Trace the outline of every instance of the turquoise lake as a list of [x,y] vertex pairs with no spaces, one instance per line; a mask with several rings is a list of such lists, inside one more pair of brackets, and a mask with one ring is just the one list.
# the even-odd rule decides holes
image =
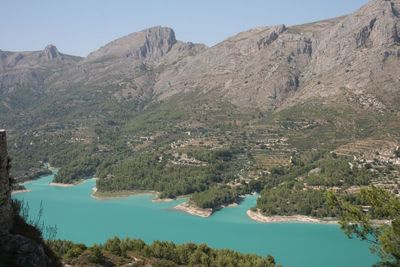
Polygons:
[[288,223],[264,224],[253,221],[246,215],[246,210],[255,205],[257,196],[248,196],[238,207],[226,208],[216,213],[209,218],[202,218],[189,215],[172,209],[176,205],[184,201],[183,199],[166,203],[152,203],[153,195],[139,195],[123,198],[108,200],[96,200],[90,196],[92,189],[95,185],[95,180],[91,179],[79,185],[71,187],[54,187],[48,185],[54,177],[50,175],[24,185],[32,192],[17,194],[12,197],[29,203],[31,216],[36,217],[41,202],[43,207],[43,220],[48,225],[58,225],[57,238],[70,240],[87,244],[100,243],[113,236],[139,238],[147,242],[155,240],[166,240],[178,243],[188,242],[205,243],[214,248],[227,248],[246,253],[253,253],[265,256],[269,254],[273,255],[277,261],[287,267],[369,267],[379,259],[371,254],[367,244],[357,240],[349,240],[341,231],[338,225],[331,225]]

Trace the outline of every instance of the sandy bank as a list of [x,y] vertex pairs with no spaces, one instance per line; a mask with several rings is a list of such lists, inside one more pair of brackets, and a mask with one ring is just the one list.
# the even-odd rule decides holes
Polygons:
[[60,183],[54,182],[49,183],[49,186],[64,187],[70,187],[78,185],[85,183],[87,179],[82,179],[80,180],[75,182],[71,184],[64,183]]
[[156,203],[160,203],[176,201],[176,200],[181,199],[189,198],[191,196],[189,195],[184,195],[178,196],[175,198],[161,198],[159,197],[160,193],[161,192],[156,192],[157,196],[156,197],[152,199],[152,202]]
[[92,197],[99,200],[105,200],[119,198],[125,198],[130,196],[139,195],[154,195],[158,193],[155,191],[142,191],[138,190],[132,191],[122,191],[106,192],[102,192],[97,189],[97,187],[94,187],[91,196]]
[[240,205],[237,203],[232,203],[227,205],[223,205],[220,207],[225,208],[232,208],[237,207]]
[[13,195],[23,193],[31,192],[31,190],[27,189],[23,189],[25,190],[15,190],[10,193]]
[[187,202],[185,202],[181,204],[174,207],[174,209],[185,212],[192,215],[201,217],[206,218],[212,215],[213,211],[212,209],[203,209],[190,204]]
[[300,215],[286,216],[266,216],[262,214],[258,211],[256,212],[248,209],[247,214],[251,219],[259,222],[268,223],[276,223],[289,222],[308,223],[312,223],[333,224],[337,224],[338,222],[334,220],[326,219],[320,219],[312,217]]
[[49,186],[64,187],[71,187],[77,184],[70,184],[58,183],[52,182],[48,184],[50,185]]
[[152,199],[152,202],[156,203],[171,202],[175,200],[176,199],[168,198],[164,198],[154,197],[156,198]]

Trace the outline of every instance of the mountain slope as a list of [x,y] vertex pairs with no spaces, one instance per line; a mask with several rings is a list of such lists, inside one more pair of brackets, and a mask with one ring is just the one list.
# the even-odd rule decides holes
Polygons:
[[61,74],[69,68],[73,67],[80,61],[80,57],[71,56],[60,53],[54,45],[48,45],[43,51],[25,52],[14,52],[0,51],[0,95],[2,104],[0,108],[5,108],[11,111],[20,108],[25,108],[39,99],[50,89],[50,85],[54,80],[59,78]]
[[85,87],[108,88],[113,87],[116,98],[129,97],[142,100],[147,98],[152,97],[153,87],[161,65],[165,68],[184,57],[189,57],[205,49],[204,45],[190,43],[186,43],[176,40],[174,31],[169,28],[157,26],[135,33],[130,34],[126,36],[113,41],[88,55],[88,57],[81,61],[76,68],[71,69],[55,83],[55,86],[60,88],[67,87]]
[[[0,88],[0,120],[3,128],[9,128],[12,138],[16,177],[31,175],[45,161],[61,167],[59,179],[65,183],[98,173],[104,178],[99,184],[105,189],[156,189],[170,196],[204,190],[243,178],[244,174],[237,174],[242,168],[250,180],[277,164],[290,164],[290,159],[294,154],[315,149],[333,150],[343,145],[362,140],[389,138],[395,144],[400,142],[399,100],[400,76],[399,14],[400,1],[373,0],[353,14],[333,19],[290,27],[283,25],[259,28],[240,33],[212,47],[178,41],[172,28],[156,27],[133,33],[107,44],[83,59],[61,54],[52,46],[43,51],[14,53],[1,51]],[[137,180],[131,172],[134,168],[144,172],[143,177]],[[171,183],[176,180],[182,180],[178,190]],[[169,170],[175,177],[159,176],[158,172],[166,174]],[[182,173],[190,174],[190,179],[182,179]],[[154,175],[145,175],[149,167]],[[230,155],[229,159],[219,153]],[[210,149],[216,153],[204,152]]]
[[[331,20],[291,27],[279,26],[256,29],[241,33],[181,63],[175,68],[163,73],[155,88],[162,98],[171,94],[166,88],[170,87],[175,92],[184,91],[199,87],[206,92],[213,92],[240,106],[257,106],[261,108],[271,109],[312,98],[321,98],[325,100],[333,96],[343,95],[343,89],[353,94],[369,93],[373,92],[380,98],[398,88],[398,81],[395,77],[399,76],[398,60],[400,55],[399,44],[399,1],[374,0],[351,15]],[[377,86],[389,81],[391,89],[377,89]],[[382,101],[391,101],[388,97]]]

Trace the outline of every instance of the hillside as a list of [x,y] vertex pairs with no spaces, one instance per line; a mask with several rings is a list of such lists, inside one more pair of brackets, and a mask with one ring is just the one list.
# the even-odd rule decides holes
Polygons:
[[19,201],[11,199],[11,194],[13,179],[9,176],[10,160],[7,150],[7,139],[5,130],[0,130],[0,220],[1,224],[0,231],[0,266],[28,267],[65,266],[106,266],[184,266],[192,265],[239,266],[259,266],[272,267],[277,266],[272,256],[265,257],[249,254],[244,254],[224,249],[212,249],[205,245],[198,245],[191,243],[177,245],[171,242],[155,241],[149,245],[141,240],[133,239],[125,239],[121,240],[117,237],[108,240],[102,245],[95,245],[88,247],[83,244],[75,244],[71,241],[53,240],[58,229],[47,226],[41,219],[41,213],[36,219],[31,219],[28,214],[30,208]]
[[[363,161],[356,144],[367,143],[375,153],[372,159],[397,163],[400,138],[399,80],[400,40],[400,1],[373,0],[352,14],[338,18],[296,26],[281,25],[252,29],[229,38],[212,47],[178,41],[172,29],[159,26],[128,35],[105,45],[85,58],[63,55],[53,45],[36,52],[0,52],[0,119],[2,127],[9,129],[12,145],[9,151],[14,159],[13,175],[19,179],[28,179],[36,176],[46,162],[60,168],[57,182],[71,183],[95,175],[99,177],[97,186],[101,193],[142,190],[158,190],[161,197],[174,197],[186,194],[222,191],[229,195],[222,199],[236,199],[236,195],[260,190],[257,181],[278,166],[293,166],[292,159],[317,150],[322,154],[346,149],[346,156],[358,156]],[[390,149],[380,147],[381,140],[391,140]],[[224,204],[217,197],[210,206]],[[196,195],[197,204],[202,204],[202,195]],[[225,187],[238,188],[237,192],[227,191]],[[372,160],[369,152],[365,160]]]

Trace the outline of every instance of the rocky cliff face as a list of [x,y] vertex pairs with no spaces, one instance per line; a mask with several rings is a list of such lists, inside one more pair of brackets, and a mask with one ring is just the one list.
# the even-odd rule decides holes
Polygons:
[[85,103],[96,107],[99,94],[113,101],[127,100],[140,107],[166,100],[171,96],[184,92],[199,92],[210,101],[225,100],[241,108],[253,108],[274,111],[305,103],[328,105],[338,109],[345,105],[376,112],[396,111],[400,98],[399,91],[400,29],[400,0],[372,0],[353,14],[333,19],[296,26],[277,25],[270,27],[262,27],[243,32],[209,48],[204,45],[182,42],[176,39],[174,31],[166,27],[155,27],[127,35],[107,44],[83,59],[62,54],[52,45],[38,52],[10,52],[0,51],[0,113],[18,110],[23,117],[27,108],[44,103],[49,106],[55,106],[60,103],[59,99],[71,98],[73,90],[74,103]]
[[58,79],[53,83],[54,87],[62,90],[66,88],[76,88],[77,86],[101,89],[112,90],[116,91],[114,96],[118,99],[128,96],[136,100],[150,99],[153,95],[153,88],[158,76],[158,68],[170,68],[175,62],[198,53],[206,48],[204,45],[183,42],[176,40],[174,31],[170,28],[157,26],[139,32],[133,33],[109,43],[92,53],[75,67],[69,69]]
[[128,96],[137,101],[148,100],[159,101],[181,92],[197,90],[210,95],[210,99],[225,99],[241,107],[255,107],[268,110],[280,109],[306,101],[331,102],[339,105],[354,95],[370,95],[386,105],[392,105],[394,100],[387,96],[399,87],[399,82],[395,77],[399,76],[400,40],[400,0],[373,0],[354,13],[344,17],[302,25],[288,27],[281,25],[259,28],[240,33],[210,48],[200,44],[187,43],[176,40],[174,30],[164,27],[155,27],[127,35],[105,45],[82,60],[61,54],[54,46],[48,46],[44,51],[15,53],[7,52],[0,52],[0,93],[3,92],[3,105],[17,105],[12,92],[25,90],[38,99],[50,89],[54,91],[63,91],[69,88],[89,87],[98,90],[115,90],[114,97],[119,98]]
[[200,88],[205,92],[216,94],[239,106],[269,109],[281,108],[306,101],[333,102],[338,106],[350,95],[372,95],[383,102],[390,101],[387,96],[394,93],[395,88],[400,88],[397,78],[400,74],[399,61],[400,49],[399,45],[400,1],[373,0],[353,14],[335,19],[291,27],[279,26],[255,29],[241,33],[194,56],[183,60],[161,74],[155,86],[155,93],[162,99],[178,92]]
[[46,253],[42,240],[35,240],[30,237],[28,230],[34,229],[23,221],[21,221],[19,216],[15,214],[11,200],[11,180],[9,176],[9,159],[7,151],[7,142],[5,130],[0,130],[0,267],[16,266],[17,267],[35,267],[58,266],[57,262],[51,260]]
[[110,59],[112,58],[121,60],[125,58],[130,58],[136,60],[157,60],[169,52],[171,49],[177,42],[174,31],[172,29],[158,26],[135,33],[130,34],[124,37],[118,39],[102,47],[88,56],[85,60],[86,62]]
[[0,234],[6,233],[11,229],[12,225],[12,217],[11,198],[10,194],[11,194],[10,180],[9,175],[9,160],[7,150],[7,145],[6,134],[5,130],[0,130]]

